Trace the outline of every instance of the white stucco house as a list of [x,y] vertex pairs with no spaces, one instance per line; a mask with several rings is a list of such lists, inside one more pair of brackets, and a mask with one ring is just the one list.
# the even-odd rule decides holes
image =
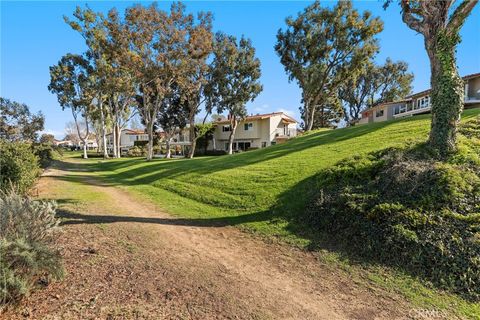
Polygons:
[[[123,149],[127,150],[132,147],[134,146],[135,141],[148,141],[148,134],[147,134],[142,130],[123,129],[121,132],[120,139],[120,145],[121,149]],[[107,141],[107,147],[108,149],[112,149],[113,143],[113,135],[114,134],[110,133],[106,135]]]
[[[240,121],[236,130],[234,138],[233,149],[236,151],[240,150],[244,151],[253,148],[262,148],[287,141],[297,135],[297,121],[283,112],[275,112],[273,113],[251,115]],[[229,120],[225,118],[221,118],[214,122],[215,130],[213,140],[209,147],[211,149],[223,150],[228,150],[228,140],[230,135],[231,129]]]

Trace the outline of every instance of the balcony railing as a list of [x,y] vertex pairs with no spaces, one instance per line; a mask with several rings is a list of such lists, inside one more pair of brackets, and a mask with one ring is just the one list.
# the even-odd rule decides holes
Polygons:
[[275,137],[294,137],[296,134],[296,130],[294,129],[289,129],[285,131],[283,128],[279,128],[275,130]]

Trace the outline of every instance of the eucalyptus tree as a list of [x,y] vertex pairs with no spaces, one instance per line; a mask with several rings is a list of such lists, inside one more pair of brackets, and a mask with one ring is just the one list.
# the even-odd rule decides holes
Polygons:
[[[184,5],[180,3],[173,3],[169,12],[160,11],[154,3],[148,7],[138,5],[128,8],[125,15],[126,31],[130,38],[129,63],[129,69],[134,72],[134,81],[136,85],[138,108],[146,127],[149,138],[147,160],[153,159],[153,140],[155,123],[157,119],[157,115],[165,98],[171,94],[175,83],[176,90],[180,90],[182,103],[188,106],[188,119],[190,126],[194,126],[195,115],[198,114],[201,103],[202,91],[205,81],[206,60],[211,50],[211,14],[199,13],[196,17],[192,14],[186,14]],[[192,144],[196,143],[193,131],[192,140]]]
[[105,77],[108,72],[108,66],[105,60],[104,49],[102,46],[106,40],[106,30],[103,22],[104,18],[102,14],[95,12],[88,7],[82,10],[78,5],[73,14],[74,18],[73,20],[65,16],[64,17],[65,22],[74,30],[78,32],[84,39],[88,49],[86,55],[89,60],[91,67],[91,75],[89,76],[91,83],[91,88],[90,93],[92,100],[95,105],[96,110],[95,114],[99,116],[102,129],[102,146],[104,158],[108,158],[107,143],[106,137],[107,131],[107,123],[108,111],[105,106],[105,102],[107,97],[105,93]]
[[363,68],[356,76],[349,79],[339,88],[339,98],[344,102],[344,114],[345,120],[349,125],[353,124],[360,119],[360,112],[365,109],[385,102],[389,102],[401,99],[410,93],[412,88],[413,74],[408,72],[408,64],[402,61],[394,62],[387,57],[385,64],[380,66],[375,65],[373,60],[366,64]]
[[214,54],[210,72],[209,84],[206,91],[208,98],[206,102],[207,106],[211,109],[216,108],[219,113],[227,112],[230,123],[230,129],[228,153],[232,155],[234,137],[239,121],[247,116],[246,103],[254,100],[263,89],[262,85],[258,81],[261,75],[260,60],[255,57],[255,50],[250,40],[243,37],[238,41],[235,37],[226,35],[222,33],[217,33],[215,39],[213,53]]
[[[67,54],[59,61],[57,65],[50,67],[50,83],[48,88],[51,92],[56,94],[59,103],[63,110],[69,108],[72,113],[79,138],[83,144],[83,157],[87,159],[87,139],[89,135],[89,116],[92,111],[92,100],[90,91],[92,87],[90,76],[92,69],[88,61],[82,55]],[[80,122],[83,117],[85,124],[85,130],[81,130],[80,126]]]
[[130,120],[136,113],[134,109],[136,105],[134,79],[133,73],[128,68],[128,62],[129,46],[130,40],[127,33],[125,24],[121,20],[117,11],[113,9],[108,12],[107,17],[102,19],[106,32],[104,37],[102,37],[101,46],[105,62],[103,65],[104,79],[103,91],[105,92],[108,109],[111,120],[112,145],[113,157],[121,157],[120,146],[120,139],[122,130]]
[[44,125],[45,119],[41,111],[36,114],[32,113],[28,105],[0,97],[0,139],[3,139],[11,141],[28,141],[33,142],[37,140],[38,136],[38,131],[44,130]]
[[[302,91],[302,99],[303,105],[301,109],[305,130],[313,129],[316,112],[320,109],[339,107],[331,101],[341,85],[360,71],[364,65],[378,50],[378,44],[374,36],[383,30],[383,23],[378,17],[374,17],[368,10],[361,14],[353,7],[351,1],[340,1],[331,9],[321,7],[319,1],[315,1],[295,18],[290,17],[286,19],[287,28],[284,30],[280,29],[277,34],[277,41],[275,48],[288,75],[290,81],[296,80]],[[323,121],[326,125],[330,121]],[[337,110],[336,114],[342,110]]]
[[181,93],[175,85],[172,86],[178,90],[174,89],[171,94],[163,100],[160,108],[157,114],[157,123],[162,128],[165,135],[166,149],[166,158],[171,158],[171,141],[175,133],[181,133],[186,126],[189,113],[189,109],[185,100],[181,97]]
[[[195,118],[200,111],[201,105],[206,101],[205,88],[208,84],[209,70],[209,66],[207,60],[212,51],[213,34],[212,33],[212,15],[208,12],[206,13],[200,12],[197,16],[196,24],[193,15],[188,15],[185,31],[185,51],[183,57],[183,65],[181,71],[177,80],[182,94],[183,99],[188,111],[189,139],[191,144],[188,155],[189,158],[193,158],[195,152],[197,139],[205,133],[201,130],[199,131],[195,123]],[[185,7],[181,7],[182,11]],[[208,115],[208,108],[206,112]]]
[[[432,119],[429,140],[430,145],[442,154],[457,150],[456,139],[457,127],[464,104],[464,84],[462,79],[459,75],[456,63],[456,47],[461,40],[460,31],[463,25],[479,0],[464,0],[460,1],[450,0],[437,1],[401,0],[400,4],[402,11],[402,19],[408,27],[424,36],[424,44],[430,61],[431,75],[431,91]],[[393,1],[387,0],[386,6]]]

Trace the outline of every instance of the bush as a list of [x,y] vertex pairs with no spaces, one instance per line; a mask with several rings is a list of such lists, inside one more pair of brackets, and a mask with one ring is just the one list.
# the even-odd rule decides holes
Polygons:
[[40,174],[39,159],[33,152],[30,144],[19,142],[0,141],[0,190],[4,191],[12,186],[19,192],[23,194],[27,192],[33,185]]
[[43,276],[48,276],[58,279],[62,277],[64,273],[59,253],[52,249],[55,231],[58,225],[58,221],[55,216],[55,203],[35,201],[12,192],[0,194],[0,304],[15,301],[28,294],[36,279]]
[[130,157],[139,157],[146,156],[146,147],[141,147],[135,146],[128,149],[127,155]]
[[317,196],[308,209],[306,218],[309,224],[329,237],[331,241],[353,255],[402,268],[414,274],[427,279],[441,288],[448,289],[475,300],[480,299],[480,167],[473,161],[479,155],[478,150],[462,143],[459,153],[446,160],[437,158],[425,145],[419,145],[402,149],[391,149],[345,160],[318,175],[321,186]]
[[148,145],[148,141],[141,140],[138,140],[134,141],[134,146],[141,147],[146,147]]
[[33,147],[34,154],[38,156],[40,165],[43,169],[50,165],[52,161],[61,155],[62,153],[61,149],[55,147],[50,144],[41,143],[39,144],[35,144]]

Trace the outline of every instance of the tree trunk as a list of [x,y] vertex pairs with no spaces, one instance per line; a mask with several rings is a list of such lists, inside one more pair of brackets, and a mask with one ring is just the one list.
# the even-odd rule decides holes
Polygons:
[[439,32],[436,39],[426,39],[427,52],[430,60],[431,68],[431,108],[432,118],[429,144],[442,155],[455,151],[457,147],[456,142],[457,125],[460,119],[464,104],[464,83],[458,73],[455,61],[455,43],[449,39],[443,32]]
[[147,127],[148,139],[146,160],[149,161],[153,159],[153,117],[151,118],[149,122]]
[[233,145],[235,132],[238,125],[238,121],[236,119],[232,121],[232,128],[229,138],[229,142],[228,153],[229,155],[233,154]]
[[88,158],[87,149],[87,144],[85,140],[83,140],[83,158],[86,159]]
[[196,144],[195,129],[195,123],[194,116],[192,117],[191,115],[190,119],[189,136],[189,137],[191,144],[190,150],[189,151],[188,158],[192,159],[194,156]]
[[107,145],[106,132],[106,128],[105,117],[103,107],[103,103],[100,97],[99,102],[99,106],[101,119],[102,135],[103,158],[106,159],[109,157],[108,154]]
[[121,136],[122,128],[117,123],[116,127],[117,133],[117,154],[118,158],[121,158]]
[[117,143],[117,137],[115,127],[115,125],[113,125],[112,128],[112,146],[113,158],[117,158],[117,147],[116,149]]
[[166,142],[166,154],[165,158],[170,159],[171,157],[171,152],[170,147],[171,149],[170,142],[170,137],[167,137]]

